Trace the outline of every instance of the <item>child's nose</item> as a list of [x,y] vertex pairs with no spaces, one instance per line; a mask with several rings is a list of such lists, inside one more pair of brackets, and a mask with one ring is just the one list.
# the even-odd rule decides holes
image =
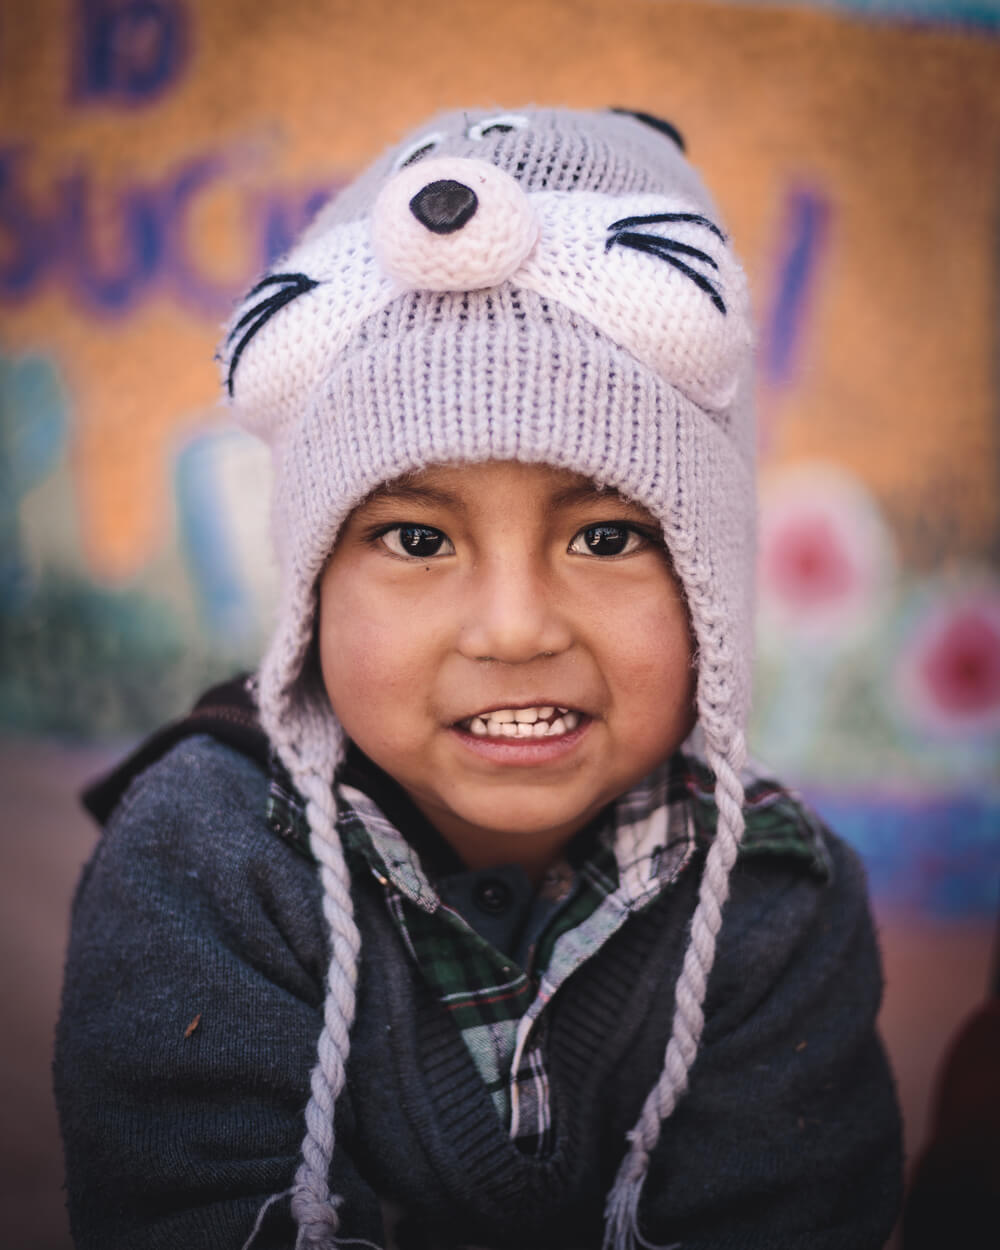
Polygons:
[[515,560],[500,561],[488,568],[482,568],[468,589],[460,630],[459,649],[466,657],[478,660],[490,659],[507,663],[525,663],[541,656],[557,654],[568,649],[573,643],[572,623],[565,606],[560,603],[559,591],[544,574],[544,569],[535,569]]

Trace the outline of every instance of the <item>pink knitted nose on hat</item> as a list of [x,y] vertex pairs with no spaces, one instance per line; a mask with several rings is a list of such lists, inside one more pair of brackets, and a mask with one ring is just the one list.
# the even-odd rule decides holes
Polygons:
[[476,290],[500,285],[514,274],[532,250],[538,238],[539,225],[525,192],[509,174],[483,161],[458,158],[430,159],[400,170],[386,184],[375,201],[372,214],[372,238],[374,253],[384,272],[406,289],[433,291]]
[[662,1073],[630,1134],[606,1211],[606,1245],[621,1250],[641,1241],[636,1211],[651,1152],[686,1085],[702,1032],[702,1005],[743,825],[741,781],[750,684],[755,514],[751,337],[745,279],[713,204],[672,126],[642,113],[530,110],[517,113],[446,113],[382,156],[323,210],[293,250],[253,288],[235,314],[220,358],[236,419],[269,442],[274,458],[273,528],[282,584],[277,623],[259,671],[260,720],[305,802],[332,941],[324,1017],[292,1203],[302,1247],[332,1246],[339,1218],[327,1184],[334,1143],[332,1107],[344,1084],[360,944],[336,821],[335,775],[344,739],[311,659],[319,577],[349,511],[380,484],[433,464],[512,460],[565,467],[618,490],[656,516],[685,594],[697,647],[699,732],[716,781],[717,831],[706,858]]

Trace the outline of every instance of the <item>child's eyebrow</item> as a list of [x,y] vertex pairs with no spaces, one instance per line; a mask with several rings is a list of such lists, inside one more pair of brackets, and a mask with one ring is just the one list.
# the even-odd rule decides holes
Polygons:
[[578,505],[596,505],[609,503],[637,511],[644,511],[613,487],[600,487],[591,482],[580,482],[569,485],[555,493],[552,498],[551,503],[554,508],[567,507]]
[[429,504],[452,509],[462,509],[462,503],[458,496],[440,488],[412,483],[400,480],[380,487],[365,498],[359,506],[402,503]]

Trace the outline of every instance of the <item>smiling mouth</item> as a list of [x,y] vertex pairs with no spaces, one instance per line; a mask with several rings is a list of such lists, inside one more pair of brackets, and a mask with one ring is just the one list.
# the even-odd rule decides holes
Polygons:
[[513,709],[498,709],[472,716],[455,723],[457,728],[478,738],[510,739],[517,740],[558,738],[574,732],[585,718],[584,713],[565,707],[548,705]]

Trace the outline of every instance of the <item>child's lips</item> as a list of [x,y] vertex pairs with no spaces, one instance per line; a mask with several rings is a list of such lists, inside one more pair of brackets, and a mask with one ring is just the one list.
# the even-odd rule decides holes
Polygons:
[[[581,710],[553,703],[518,709],[506,708],[480,713],[453,723],[451,729],[466,748],[485,760],[509,766],[541,764],[558,759],[572,752],[593,724],[594,718]],[[507,718],[508,712],[545,712],[532,720]]]

